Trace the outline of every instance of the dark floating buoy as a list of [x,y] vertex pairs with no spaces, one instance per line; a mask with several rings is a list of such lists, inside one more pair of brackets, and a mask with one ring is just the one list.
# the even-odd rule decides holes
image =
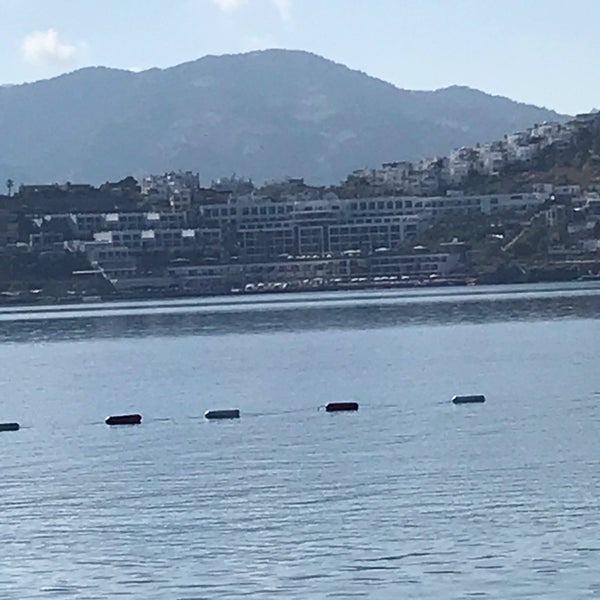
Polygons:
[[5,423],[0,423],[0,431],[16,431],[20,429],[20,427],[19,423],[13,422],[9,422]]
[[125,415],[116,415],[107,417],[105,421],[106,425],[132,425],[141,423],[142,417],[140,414],[127,414]]
[[334,403],[329,403],[325,406],[325,410],[328,412],[353,411],[357,411],[359,407],[358,403],[354,402],[332,402]]
[[222,409],[220,410],[209,410],[204,413],[204,417],[211,420],[216,419],[235,419],[240,418],[240,409]]
[[451,401],[455,404],[462,404],[481,403],[485,402],[485,395],[454,395]]

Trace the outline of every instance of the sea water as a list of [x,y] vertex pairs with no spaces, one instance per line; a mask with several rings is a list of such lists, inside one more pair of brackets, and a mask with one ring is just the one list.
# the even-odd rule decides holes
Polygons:
[[[0,598],[142,598],[146,599],[317,598],[590,598],[600,596],[600,289],[592,284],[224,297],[214,299],[0,309],[0,422],[18,421],[21,431],[0,433]],[[131,412],[144,415],[140,426],[107,427],[105,416]],[[240,408],[240,420],[209,422],[202,417],[205,409]],[[319,408],[331,401],[358,401],[358,413],[330,414]],[[485,394],[485,404],[456,406],[450,402],[454,394]]]

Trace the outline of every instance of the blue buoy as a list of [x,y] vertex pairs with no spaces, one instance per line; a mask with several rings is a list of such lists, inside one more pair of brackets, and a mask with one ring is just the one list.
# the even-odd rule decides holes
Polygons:
[[462,404],[481,403],[485,402],[485,395],[454,395],[451,401],[455,404]]
[[218,419],[233,419],[240,418],[240,409],[222,409],[220,410],[209,410],[204,413],[204,417],[211,420]]
[[16,431],[20,429],[20,427],[19,423],[15,422],[9,422],[5,423],[0,423],[0,431]]

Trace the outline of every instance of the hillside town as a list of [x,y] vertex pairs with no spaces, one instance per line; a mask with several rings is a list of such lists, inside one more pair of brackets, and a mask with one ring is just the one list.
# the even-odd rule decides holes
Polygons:
[[[356,170],[347,179],[348,186],[366,183],[376,194],[389,193],[396,195],[438,195],[454,188],[462,189],[474,182],[480,187],[482,178],[495,179],[498,184],[508,181],[511,173],[533,170],[543,171],[563,155],[569,155],[578,139],[585,136],[591,137],[598,132],[599,113],[581,114],[567,123],[540,123],[526,130],[505,135],[503,140],[480,144],[473,147],[460,147],[451,152],[448,157],[436,157],[416,162],[395,162],[385,163],[381,167]],[[596,137],[596,151],[599,142]]]
[[542,123],[494,142],[456,149],[449,155],[416,162],[394,162],[354,171],[340,185],[312,186],[299,177],[255,185],[251,180],[233,176],[203,186],[195,172],[171,172],[95,186],[84,184],[16,184],[8,179],[6,195],[0,196],[0,302],[58,302],[102,299],[284,291],[544,281],[599,277],[600,269],[600,114],[590,112],[565,123]]

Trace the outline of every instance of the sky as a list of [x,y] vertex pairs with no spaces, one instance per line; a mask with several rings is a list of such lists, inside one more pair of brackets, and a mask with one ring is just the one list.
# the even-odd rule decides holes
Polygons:
[[571,114],[586,112],[600,107],[600,79],[597,65],[600,54],[600,0],[391,0],[0,0],[0,85],[19,83],[52,77],[81,67],[98,65],[134,70],[165,68],[204,56],[237,53],[269,48],[286,48],[310,51],[406,89],[430,90],[457,84]]

